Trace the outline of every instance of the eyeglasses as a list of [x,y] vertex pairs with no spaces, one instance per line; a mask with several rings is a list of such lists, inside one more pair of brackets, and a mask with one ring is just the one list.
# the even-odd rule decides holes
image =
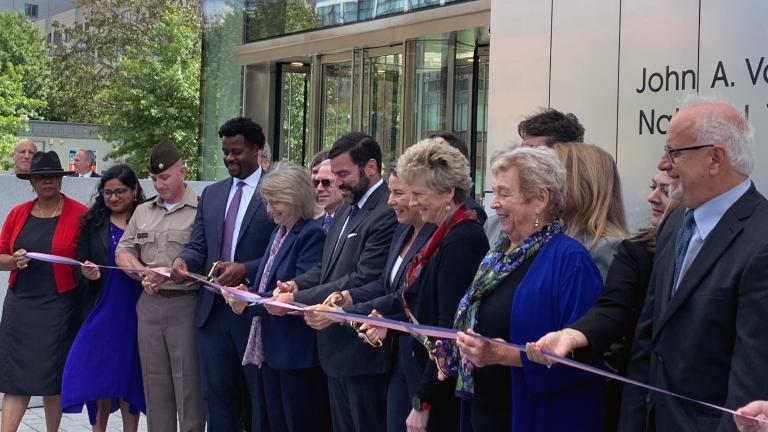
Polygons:
[[703,148],[714,147],[714,144],[709,144],[705,145],[692,146],[679,148],[672,148],[665,145],[664,148],[666,154],[669,158],[672,163],[675,163],[675,155],[681,152],[688,151],[698,150]]
[[104,189],[101,191],[101,195],[106,199],[110,199],[113,195],[117,198],[124,198],[129,191],[131,189],[127,188],[119,188],[114,190]]
[[312,183],[315,188],[321,183],[324,188],[328,188],[332,185],[332,180],[328,179],[323,179],[319,180],[313,180]]

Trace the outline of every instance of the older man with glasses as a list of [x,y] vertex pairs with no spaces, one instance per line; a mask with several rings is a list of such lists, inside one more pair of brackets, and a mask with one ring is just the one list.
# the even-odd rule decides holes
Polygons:
[[[667,172],[672,180],[668,195],[681,203],[662,224],[657,239],[655,258],[646,300],[638,324],[627,375],[636,380],[718,406],[737,407],[765,395],[768,384],[768,369],[757,366],[768,364],[768,346],[765,342],[765,317],[768,312],[768,250],[768,202],[749,179],[754,163],[752,152],[753,133],[744,116],[730,104],[720,101],[706,100],[694,102],[682,108],[670,121],[664,154],[658,164],[658,169]],[[731,416],[689,401],[627,385],[624,390],[619,429],[623,431],[734,430]]]
[[318,173],[313,176],[312,182],[315,189],[316,197],[318,205],[323,208],[324,214],[317,219],[322,225],[323,229],[327,232],[332,221],[337,208],[341,205],[343,198],[341,191],[335,184],[335,177],[331,171],[330,160],[326,159],[319,164]]

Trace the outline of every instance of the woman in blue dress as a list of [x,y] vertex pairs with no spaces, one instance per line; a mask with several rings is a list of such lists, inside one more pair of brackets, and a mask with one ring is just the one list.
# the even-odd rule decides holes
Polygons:
[[[91,265],[83,265],[80,270],[87,283],[83,301],[86,314],[90,311],[74,341],[66,361],[62,383],[62,411],[66,413],[82,412],[82,406],[86,404],[93,431],[106,431],[109,414],[121,408],[124,431],[136,431],[138,427],[139,411],[146,412],[138,353],[136,303],[142,291],[141,285],[118,270],[104,269]],[[79,261],[89,264],[114,266],[115,249],[136,206],[145,199],[136,175],[127,165],[116,165],[106,171],[100,181],[93,205],[81,220],[81,231],[77,241],[76,256]]]

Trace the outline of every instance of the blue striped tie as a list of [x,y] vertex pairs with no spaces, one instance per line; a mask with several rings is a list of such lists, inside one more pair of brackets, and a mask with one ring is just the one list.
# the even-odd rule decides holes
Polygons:
[[679,284],[678,278],[682,278],[681,271],[690,241],[696,228],[696,224],[693,211],[691,210],[686,211],[686,212],[683,226],[678,235],[675,246],[676,252],[675,270],[673,282],[672,296],[675,293]]

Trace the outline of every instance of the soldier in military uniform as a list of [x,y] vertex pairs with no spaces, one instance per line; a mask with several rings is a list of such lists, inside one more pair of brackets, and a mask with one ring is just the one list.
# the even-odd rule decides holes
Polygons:
[[[182,431],[204,431],[205,423],[200,388],[195,336],[194,317],[199,287],[195,285],[177,284],[157,273],[149,272],[143,274],[129,273],[133,277],[141,280],[144,290],[137,304],[138,326],[138,343],[147,409],[149,431],[164,432],[177,430],[176,425],[177,416]],[[156,197],[140,205],[134,213],[116,249],[116,262],[121,267],[142,269],[147,268],[169,273],[172,261],[184,247],[189,239],[198,204],[197,195],[183,182],[187,170],[176,147],[170,141],[164,140],[157,144],[151,153],[149,170],[153,184],[158,193]]]

